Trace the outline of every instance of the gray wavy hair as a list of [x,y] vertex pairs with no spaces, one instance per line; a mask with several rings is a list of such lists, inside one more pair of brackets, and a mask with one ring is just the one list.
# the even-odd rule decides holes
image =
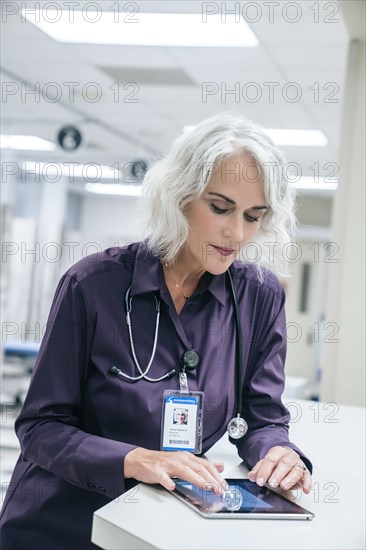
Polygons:
[[[259,282],[263,282],[264,266],[271,268],[284,278],[290,276],[288,262],[282,253],[285,245],[291,241],[296,225],[295,211],[296,191],[289,181],[285,170],[286,158],[261,127],[241,114],[230,111],[223,111],[201,122],[192,129],[175,140],[169,152],[161,159],[155,162],[146,174],[143,183],[142,206],[146,242],[151,251],[160,258],[162,262],[173,262],[187,240],[189,228],[187,220],[183,212],[186,206],[200,198],[208,185],[210,176],[224,160],[234,154],[247,153],[253,159],[264,185],[264,194],[269,208],[262,220],[261,226],[253,241],[245,245],[238,256],[239,260],[256,264]],[[255,259],[251,259],[249,251],[254,245],[257,251]]]

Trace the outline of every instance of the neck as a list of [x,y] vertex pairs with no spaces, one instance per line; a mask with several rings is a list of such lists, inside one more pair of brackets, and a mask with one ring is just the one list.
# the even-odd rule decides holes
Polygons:
[[164,270],[165,276],[170,277],[179,287],[183,287],[187,286],[192,287],[196,287],[201,277],[205,273],[204,269],[196,272],[186,272],[177,268],[176,264],[164,264]]
[[163,266],[165,278],[167,282],[172,281],[175,285],[178,288],[187,295],[191,295],[196,289],[200,279],[205,272],[201,265],[194,268],[194,264],[182,255],[180,255],[174,263],[168,264],[165,263]]

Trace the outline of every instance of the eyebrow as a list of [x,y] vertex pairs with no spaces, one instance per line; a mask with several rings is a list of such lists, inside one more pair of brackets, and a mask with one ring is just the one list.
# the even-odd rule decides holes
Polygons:
[[[224,200],[230,204],[235,205],[236,207],[236,202],[231,199],[220,193],[212,192],[210,192],[207,194],[216,196]],[[265,205],[261,206],[254,206],[249,208],[248,210],[264,210],[262,209],[268,210],[268,206]]]

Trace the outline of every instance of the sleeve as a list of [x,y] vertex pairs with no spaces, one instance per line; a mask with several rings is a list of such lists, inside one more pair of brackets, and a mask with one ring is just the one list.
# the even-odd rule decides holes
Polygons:
[[97,492],[114,499],[126,490],[124,476],[124,456],[136,446],[87,433],[79,428],[79,418],[83,395],[83,386],[88,367],[94,334],[94,322],[89,312],[79,284],[74,277],[66,274],[62,278],[57,288],[28,392],[21,412],[15,423],[15,427],[24,459],[35,464],[72,484],[89,491]]
[[284,367],[287,347],[286,332],[285,299],[285,290],[279,285],[279,294],[273,294],[268,318],[272,321],[266,324],[260,323],[261,331],[259,346],[255,346],[254,356],[250,361],[248,367],[248,374],[244,382],[243,397],[243,418],[248,422],[248,432],[241,440],[230,440],[237,446],[239,455],[250,469],[267,454],[270,448],[277,445],[290,447],[299,454],[308,469],[312,472],[312,465],[310,461],[298,447],[289,441],[289,429],[290,413],[281,401],[285,380]]

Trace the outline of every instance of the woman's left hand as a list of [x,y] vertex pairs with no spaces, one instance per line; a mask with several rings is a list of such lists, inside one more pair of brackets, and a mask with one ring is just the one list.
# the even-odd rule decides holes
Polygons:
[[301,489],[308,495],[312,484],[312,478],[310,473],[298,454],[292,449],[288,447],[278,446],[274,446],[268,452],[265,457],[257,462],[257,463],[248,474],[249,479],[261,486],[268,482],[269,486],[274,487],[280,487],[285,490],[294,489]]

